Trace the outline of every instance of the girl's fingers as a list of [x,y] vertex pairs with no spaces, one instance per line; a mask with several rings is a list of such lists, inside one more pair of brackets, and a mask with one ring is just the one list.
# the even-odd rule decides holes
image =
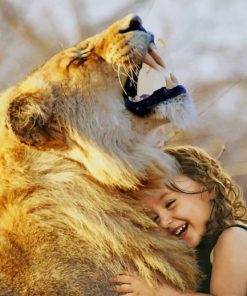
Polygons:
[[111,288],[112,291],[120,293],[129,293],[133,292],[133,290],[129,284],[120,284],[122,285],[117,285]]
[[131,281],[132,277],[128,275],[124,274],[120,274],[122,275],[117,275],[111,278],[110,277],[110,282],[117,283],[127,284],[131,283]]

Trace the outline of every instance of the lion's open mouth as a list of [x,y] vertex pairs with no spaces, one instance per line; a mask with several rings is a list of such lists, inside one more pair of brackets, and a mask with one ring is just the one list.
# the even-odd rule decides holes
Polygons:
[[[164,86],[159,89],[155,90],[151,95],[145,95],[137,96],[137,92],[138,74],[132,73],[133,74],[129,77],[127,79],[124,86],[124,91],[123,95],[126,108],[132,112],[136,115],[140,116],[144,116],[148,114],[154,110],[154,108],[160,104],[173,99],[177,97],[182,94],[186,94],[186,89],[182,85],[178,85],[175,76],[171,75],[170,83],[170,88],[164,87]],[[155,69],[159,66],[164,67],[164,63],[157,53],[154,47],[152,42],[148,47],[148,51],[144,57],[143,63],[144,63]],[[142,67],[142,63],[139,67],[140,68]],[[171,87],[172,84],[175,87]]]
[[161,67],[166,67],[162,59],[158,54],[155,47],[153,35],[145,30],[142,26],[142,22],[139,17],[135,17],[131,22],[129,28],[124,31],[142,31],[149,35],[149,43],[146,52],[143,57],[142,61],[137,64],[138,71],[132,71],[129,73],[124,86],[123,96],[126,108],[134,114],[138,116],[145,116],[152,112],[157,113],[158,108],[159,117],[168,119],[180,127],[184,127],[192,122],[195,115],[194,107],[191,99],[185,88],[181,85],[179,85],[174,75],[171,74],[169,81],[166,85],[156,90],[151,95],[137,95],[137,87],[139,71],[144,63],[157,70]]

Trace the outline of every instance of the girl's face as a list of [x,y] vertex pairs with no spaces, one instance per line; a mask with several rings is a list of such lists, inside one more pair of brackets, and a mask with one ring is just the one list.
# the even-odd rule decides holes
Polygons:
[[215,198],[215,192],[210,193],[207,191],[202,192],[204,189],[202,185],[184,175],[179,175],[172,180],[175,185],[183,191],[188,192],[197,192],[195,193],[185,193],[172,190],[165,186],[161,189],[156,191],[153,196],[144,196],[141,200],[148,213],[153,220],[163,228],[167,229],[172,234],[186,241],[191,246],[196,247],[200,242],[202,237],[206,230],[206,225],[210,217],[212,209],[212,205],[210,201]]

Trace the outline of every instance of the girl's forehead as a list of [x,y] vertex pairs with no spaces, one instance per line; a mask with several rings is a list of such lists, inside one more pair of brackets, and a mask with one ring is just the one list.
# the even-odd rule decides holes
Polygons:
[[171,183],[175,185],[178,188],[183,190],[188,191],[198,190],[202,188],[202,184],[199,183],[195,181],[189,177],[185,175],[178,175],[171,178]]
[[164,200],[168,199],[172,196],[173,197],[178,197],[184,195],[185,192],[190,193],[199,192],[203,189],[203,185],[193,180],[187,176],[185,175],[177,175],[170,179],[170,185],[165,183],[162,187],[153,189],[149,191],[146,191],[141,197],[142,200],[147,202],[152,201],[158,202],[161,200],[165,201]]
[[177,175],[171,178],[172,181],[175,182],[184,182],[193,181],[189,176],[182,174],[178,175]]

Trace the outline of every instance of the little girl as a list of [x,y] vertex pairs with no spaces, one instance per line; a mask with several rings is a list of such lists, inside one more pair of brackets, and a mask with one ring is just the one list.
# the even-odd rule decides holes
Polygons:
[[111,279],[116,284],[113,290],[126,296],[194,296],[198,295],[231,296],[247,296],[247,213],[242,194],[239,188],[222,169],[217,161],[213,159],[201,149],[188,146],[180,146],[182,147],[167,148],[163,150],[176,158],[181,168],[181,174],[172,179],[170,185],[165,185],[163,188],[143,193],[140,199],[148,214],[159,226],[165,229],[170,233],[184,240],[191,246],[196,249],[199,267],[205,276],[200,284],[197,292],[184,293],[167,286],[163,286],[156,288],[150,288],[144,280],[136,275],[124,273]]

